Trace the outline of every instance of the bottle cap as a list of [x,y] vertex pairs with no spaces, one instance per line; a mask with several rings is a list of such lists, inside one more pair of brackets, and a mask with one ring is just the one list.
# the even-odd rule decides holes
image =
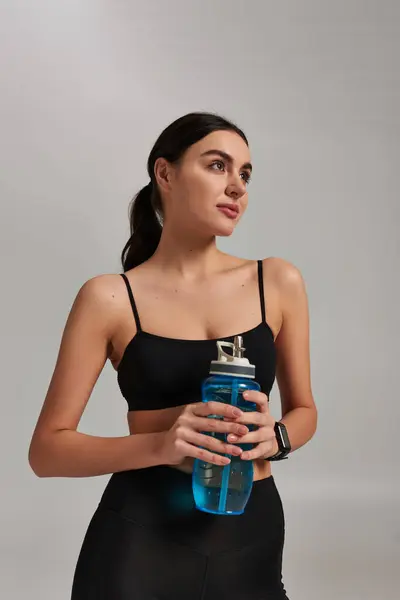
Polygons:
[[[243,356],[245,349],[243,346],[243,340],[242,336],[234,336],[234,342],[217,341],[218,355],[217,360],[211,361],[210,374],[219,375],[225,375],[241,377],[254,378],[255,376],[255,366],[251,364],[248,359]],[[232,349],[232,354],[227,353],[223,349],[224,347]]]

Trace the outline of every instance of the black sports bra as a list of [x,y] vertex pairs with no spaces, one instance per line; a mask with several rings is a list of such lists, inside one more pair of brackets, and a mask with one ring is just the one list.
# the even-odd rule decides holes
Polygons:
[[[164,337],[142,331],[139,316],[128,278],[122,273],[128,292],[137,328],[137,332],[128,344],[117,369],[117,379],[122,394],[128,403],[129,411],[138,410],[154,410],[184,405],[201,401],[201,383],[209,374],[210,362],[217,358],[217,350],[216,339],[189,340]],[[258,276],[262,321],[255,327],[247,331],[224,337],[217,340],[233,341],[234,335],[242,335],[246,351],[246,356],[255,367],[255,379],[260,385],[263,392],[269,395],[275,379],[276,361],[276,351],[273,333],[266,320],[262,266],[262,261],[258,260]]]

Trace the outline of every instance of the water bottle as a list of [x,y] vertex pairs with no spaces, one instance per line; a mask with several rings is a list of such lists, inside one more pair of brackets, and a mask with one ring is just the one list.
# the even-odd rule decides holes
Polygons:
[[[195,504],[198,509],[205,512],[222,515],[239,515],[243,513],[252,490],[254,470],[252,460],[242,460],[240,456],[225,455],[232,461],[226,465],[216,465],[197,458],[194,462],[192,477],[192,487]],[[242,336],[235,336],[233,343],[222,341],[217,341],[218,359],[211,362],[210,375],[202,384],[202,402],[217,401],[237,406],[243,411],[253,411],[258,408],[255,403],[244,400],[242,396],[245,391],[252,390],[260,391],[260,385],[254,380],[255,374],[255,367],[243,356],[244,350]],[[202,432],[221,440],[227,442],[228,433],[212,432]],[[253,443],[238,444],[244,451],[252,449]],[[209,418],[215,418],[224,419],[221,415],[210,415]],[[232,354],[225,353],[224,348],[232,348]],[[256,429],[256,425],[247,425],[250,431]]]

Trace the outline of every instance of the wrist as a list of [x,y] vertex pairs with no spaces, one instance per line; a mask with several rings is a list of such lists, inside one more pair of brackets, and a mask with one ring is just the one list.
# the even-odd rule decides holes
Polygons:
[[130,434],[130,440],[131,456],[130,460],[131,464],[128,468],[132,469],[156,466],[163,464],[163,460],[164,432],[150,432],[148,433],[136,433]]
[[274,441],[275,453],[270,455],[266,460],[275,461],[283,460],[287,458],[291,450],[291,446],[287,431],[285,424],[279,421],[276,421],[274,426],[275,436],[276,436]]
[[279,451],[279,446],[277,441],[276,438],[275,438],[273,442],[273,446],[271,451],[269,455],[269,456],[273,456],[277,454]]
[[279,452],[279,447],[276,438],[273,440],[273,444],[271,449],[263,458],[266,460],[270,459],[268,458],[275,455]]
[[160,465],[168,464],[165,459],[164,450],[166,431],[162,431],[160,432],[156,432],[151,434],[153,437],[150,443],[152,457],[155,466]]

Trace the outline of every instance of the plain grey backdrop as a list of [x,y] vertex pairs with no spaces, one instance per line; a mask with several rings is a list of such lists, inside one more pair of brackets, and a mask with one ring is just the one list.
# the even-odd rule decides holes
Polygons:
[[[399,412],[399,287],[400,7],[398,1],[342,0],[330,1],[173,0],[165,1],[2,0],[0,4],[1,376],[1,427],[0,596],[9,600],[68,600],[75,563],[86,528],[108,478],[37,479],[27,464],[28,445],[54,367],[63,328],[74,297],[84,281],[100,273],[121,272],[119,256],[128,236],[128,203],[135,192],[148,181],[145,169],[148,152],[160,131],[174,119],[193,110],[215,110],[236,121],[248,134],[255,168],[248,212],[232,238],[219,240],[220,247],[247,258],[280,256],[296,264],[305,277],[310,303],[312,383],[319,414],[318,430],[312,441],[273,469],[285,508],[286,527],[283,580],[291,600],[375,600],[398,597],[400,556]],[[126,434],[126,404],[118,390],[115,373],[108,363],[96,386],[79,430],[100,435]],[[275,385],[271,403],[273,416],[280,418],[279,394]]]

